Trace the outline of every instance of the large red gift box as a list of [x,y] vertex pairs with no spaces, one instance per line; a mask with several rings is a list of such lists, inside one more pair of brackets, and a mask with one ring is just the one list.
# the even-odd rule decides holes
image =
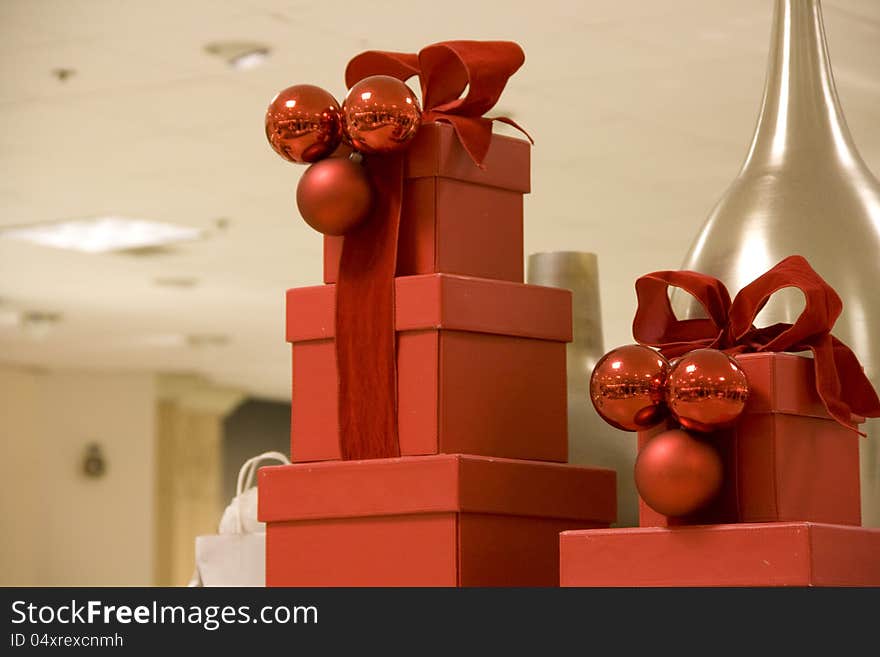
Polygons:
[[610,530],[571,531],[561,534],[560,582],[562,586],[686,586],[880,586],[880,530],[840,525],[789,522],[783,523],[734,524],[662,528],[625,528]]
[[556,586],[559,575],[559,533],[569,529],[607,527],[616,518],[615,479],[614,471],[557,464],[447,454],[404,458],[296,464],[262,468],[259,472],[259,519],[267,523],[266,548],[266,584],[270,586]]
[[[750,353],[735,357],[749,379],[750,395],[745,410],[733,430],[715,433],[711,441],[719,448],[724,464],[724,483],[721,493],[709,507],[688,517],[668,518],[640,502],[640,523],[641,527],[741,522],[798,521],[853,525],[860,525],[860,501],[858,435],[831,418],[816,391],[813,359],[788,353]],[[662,426],[639,434],[639,447],[666,428]]]
[[[451,126],[443,123],[425,123],[405,153],[405,172],[398,251],[397,276],[405,276],[438,272],[523,282],[523,195],[530,189],[530,145],[522,140],[494,134],[482,168],[478,167],[464,149]],[[336,283],[343,237],[326,236],[324,240],[324,283]]]
[[[401,456],[443,453],[459,453],[563,462],[567,460],[566,342],[571,340],[571,298],[568,290],[440,274],[396,278],[397,373],[399,442]],[[341,459],[337,414],[338,395],[334,337],[335,285],[290,289],[287,294],[287,340],[293,344],[291,454],[293,462]]]

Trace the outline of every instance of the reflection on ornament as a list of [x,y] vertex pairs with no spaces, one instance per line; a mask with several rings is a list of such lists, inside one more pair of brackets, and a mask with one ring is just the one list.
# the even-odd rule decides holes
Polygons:
[[635,480],[640,496],[647,505],[659,513],[674,517],[688,515],[706,506],[720,491],[723,479],[723,468],[721,459],[715,448],[704,440],[693,436],[682,430],[669,430],[652,437],[640,451],[635,466]]
[[330,155],[340,144],[342,137],[340,112],[338,103],[330,93],[314,85],[295,85],[282,91],[274,98],[266,112],[265,123],[266,136],[273,149],[286,160],[297,163],[310,163],[318,161]]
[[703,432],[709,432],[730,426],[742,413],[749,395],[749,386],[745,373],[734,359],[723,352],[712,349],[698,349],[681,356],[670,369],[665,384],[666,402],[672,415],[685,428]]
[[346,140],[357,150],[366,154],[384,154],[402,150],[415,135],[421,123],[421,111],[417,98],[407,85],[395,78],[383,75],[366,77],[351,87],[343,104],[342,113],[343,127]]
[[326,235],[343,235],[362,222],[368,217],[373,201],[372,187],[362,165],[347,158],[329,158],[311,165],[301,177],[296,194],[297,205],[303,219],[314,229]]
[[628,345],[613,350],[600,359],[593,371],[590,381],[590,397],[599,415],[613,426],[626,431],[640,431],[655,425],[666,417],[666,408],[663,402],[663,386],[668,370],[668,364],[665,358],[656,351],[642,345]]

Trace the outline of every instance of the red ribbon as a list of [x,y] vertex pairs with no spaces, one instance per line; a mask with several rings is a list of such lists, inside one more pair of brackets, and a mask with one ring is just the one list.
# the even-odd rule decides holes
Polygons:
[[[857,358],[847,345],[831,335],[831,330],[843,307],[842,301],[832,287],[813,270],[805,258],[791,255],[743,288],[732,301],[723,283],[716,278],[691,271],[659,271],[640,277],[635,284],[638,307],[633,323],[633,334],[638,343],[658,348],[664,356],[675,357],[699,348],[713,348],[732,353],[786,351],[790,352],[813,351],[817,391],[830,415],[841,424],[854,430],[852,415],[880,418],[880,401]],[[805,308],[793,324],[779,323],[763,328],[755,328],[753,321],[775,291],[788,287],[800,288],[805,298]],[[669,286],[680,288],[693,295],[706,311],[707,318],[679,320],[674,314],[668,296]]]
[[371,217],[344,237],[336,288],[336,352],[338,379],[338,411],[341,456],[345,459],[383,458],[399,456],[397,424],[396,347],[394,296],[394,278],[397,261],[397,247],[403,180],[403,158],[393,156],[372,159],[367,167],[375,195],[375,202]]
[[[394,288],[404,171],[403,155],[365,157],[365,165],[372,181],[377,201],[369,219],[344,237],[336,290],[336,353],[339,384],[339,421],[341,454],[344,459],[390,458],[400,454],[397,424],[396,349]],[[517,44],[508,42],[449,41],[428,46],[416,54],[367,51],[350,60],[345,73],[347,87],[371,75],[388,75],[404,81],[417,74],[421,83],[424,122],[441,121],[451,124],[469,156],[481,167],[492,139],[492,121],[499,120],[522,130],[511,119],[482,117],[498,100],[510,76],[524,63],[524,54]]]
[[367,51],[353,58],[346,67],[345,80],[349,88],[362,79],[374,75],[387,75],[405,81],[416,74],[420,78],[424,122],[440,121],[451,124],[465,149],[476,164],[481,166],[490,145],[493,121],[500,121],[517,128],[532,141],[527,132],[508,117],[483,117],[497,103],[510,77],[521,67],[525,60],[524,53],[518,44],[505,41],[447,41],[425,47],[417,54],[380,51]]

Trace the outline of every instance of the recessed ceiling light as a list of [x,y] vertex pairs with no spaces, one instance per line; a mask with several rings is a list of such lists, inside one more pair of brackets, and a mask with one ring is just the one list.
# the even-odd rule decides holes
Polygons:
[[52,74],[57,80],[61,82],[65,82],[76,74],[76,70],[69,68],[57,68],[52,70]]
[[229,336],[221,334],[191,334],[187,336],[187,344],[191,347],[197,348],[210,347],[221,347],[227,345],[230,341]]
[[162,277],[158,277],[153,280],[154,284],[161,287],[184,288],[190,288],[195,287],[198,283],[198,279],[194,277],[180,276],[166,276]]
[[271,51],[269,47],[258,42],[238,41],[220,41],[208,44],[204,48],[206,52],[224,59],[229,66],[238,70],[252,69],[262,64],[268,57]]
[[223,347],[230,343],[230,337],[224,334],[202,333],[187,334],[181,333],[159,333],[139,337],[134,342],[142,346],[166,348],[174,348],[187,347],[197,349]]
[[38,311],[31,311],[23,314],[21,318],[21,327],[26,336],[32,339],[41,340],[46,338],[61,320],[61,315],[57,313]]
[[187,346],[187,335],[180,333],[161,333],[157,334],[145,335],[132,341],[137,345],[149,347],[172,348]]
[[265,49],[259,49],[240,54],[229,59],[228,64],[233,68],[239,70],[246,70],[256,68],[262,64],[268,56],[269,51]]
[[191,227],[116,216],[108,216],[85,219],[51,222],[0,229],[0,237],[33,243],[41,245],[90,253],[100,253],[159,246],[198,239],[203,235],[203,231]]

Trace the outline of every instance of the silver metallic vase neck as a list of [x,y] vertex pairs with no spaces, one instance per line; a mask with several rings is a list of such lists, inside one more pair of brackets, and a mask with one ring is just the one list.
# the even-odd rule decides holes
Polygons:
[[[804,255],[817,272],[834,287],[845,305],[832,333],[852,348],[876,386],[880,388],[880,298],[877,293],[880,265],[880,185],[859,155],[845,123],[832,76],[818,0],[777,0],[770,50],[767,81],[760,117],[746,163],[709,215],[682,266],[720,278],[734,294],[785,257],[795,254]],[[869,526],[880,526],[880,442],[875,440],[862,441],[863,519]],[[773,295],[758,317],[756,326],[795,321],[805,306],[802,293],[785,288]],[[672,295],[679,317],[700,317],[704,311],[685,294]],[[880,421],[874,421],[869,433],[878,433]]]
[[784,166],[787,159],[817,156],[835,156],[838,165],[849,167],[864,166],[851,137],[838,98],[828,54],[820,0],[776,0],[775,5],[767,74],[761,110],[753,139],[743,167],[744,172],[752,168],[771,169]]

